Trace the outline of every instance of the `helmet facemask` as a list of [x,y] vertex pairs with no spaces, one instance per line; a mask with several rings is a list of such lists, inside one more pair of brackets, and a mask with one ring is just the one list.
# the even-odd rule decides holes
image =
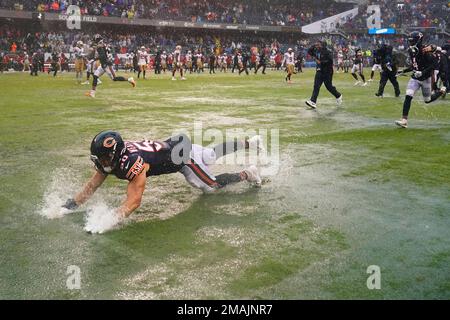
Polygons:
[[[103,141],[103,146],[108,148],[107,152],[104,148],[103,151],[97,152],[95,154],[91,154],[90,158],[94,163],[97,169],[103,173],[108,174],[112,172],[116,166],[116,164],[118,157],[116,157],[117,150],[118,144],[115,139],[110,137]],[[108,145],[109,142],[112,145]]]

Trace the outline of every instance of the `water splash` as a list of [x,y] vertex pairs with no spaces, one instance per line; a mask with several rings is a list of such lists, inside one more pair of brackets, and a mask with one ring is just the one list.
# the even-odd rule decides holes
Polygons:
[[117,228],[121,220],[118,215],[116,211],[109,207],[104,203],[98,202],[87,209],[86,224],[84,230],[91,233],[96,233],[101,234],[107,231]]
[[53,219],[60,218],[74,211],[63,208],[61,207],[68,199],[73,197],[75,193],[79,188],[72,173],[66,170],[57,170],[53,176],[50,184],[46,190],[44,194],[43,201],[39,214],[49,219]]

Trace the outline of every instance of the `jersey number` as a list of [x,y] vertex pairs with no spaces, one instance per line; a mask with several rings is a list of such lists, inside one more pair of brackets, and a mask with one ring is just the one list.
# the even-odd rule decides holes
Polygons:
[[138,149],[143,151],[152,152],[158,152],[163,147],[160,143],[151,141],[144,141],[140,142],[133,142],[132,144]]

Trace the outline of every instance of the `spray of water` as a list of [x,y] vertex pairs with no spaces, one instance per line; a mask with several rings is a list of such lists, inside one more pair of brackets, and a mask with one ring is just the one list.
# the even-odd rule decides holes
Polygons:
[[[41,207],[39,213],[43,216],[49,219],[54,219],[61,218],[75,211],[63,208],[62,205],[70,198],[71,198],[80,190],[81,186],[75,174],[66,169],[64,170],[56,170],[53,175],[50,183],[45,191]],[[101,194],[97,193],[92,200],[87,203],[86,208],[85,231],[92,233],[102,233],[115,228],[119,224],[120,220],[118,216],[114,210],[106,205],[105,197]]]
[[57,170],[54,174],[51,181],[44,194],[43,201],[41,208],[39,213],[46,218],[51,219],[60,218],[72,212],[62,207],[66,200],[72,197],[79,188],[76,182],[72,173],[66,170]]
[[86,223],[84,230],[91,233],[96,233],[101,234],[107,231],[117,228],[121,220],[118,215],[116,211],[112,209],[105,204],[100,202],[98,202],[90,206],[87,210]]

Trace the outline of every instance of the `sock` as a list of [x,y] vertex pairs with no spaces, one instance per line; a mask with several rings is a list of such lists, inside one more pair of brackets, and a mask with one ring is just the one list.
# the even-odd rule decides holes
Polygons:
[[95,74],[93,77],[93,90],[95,90],[95,88],[97,85],[98,81],[98,78]]
[[352,73],[353,78],[358,81],[358,79],[356,75],[357,74]]
[[217,176],[216,177],[216,182],[221,186],[219,187],[223,187],[227,185],[232,183],[236,183],[242,181],[240,173],[232,173],[234,174],[224,173],[226,174],[221,174]]
[[413,98],[412,96],[407,95],[405,98],[403,108],[403,118],[406,119],[408,118],[409,111],[411,106],[411,102]]

